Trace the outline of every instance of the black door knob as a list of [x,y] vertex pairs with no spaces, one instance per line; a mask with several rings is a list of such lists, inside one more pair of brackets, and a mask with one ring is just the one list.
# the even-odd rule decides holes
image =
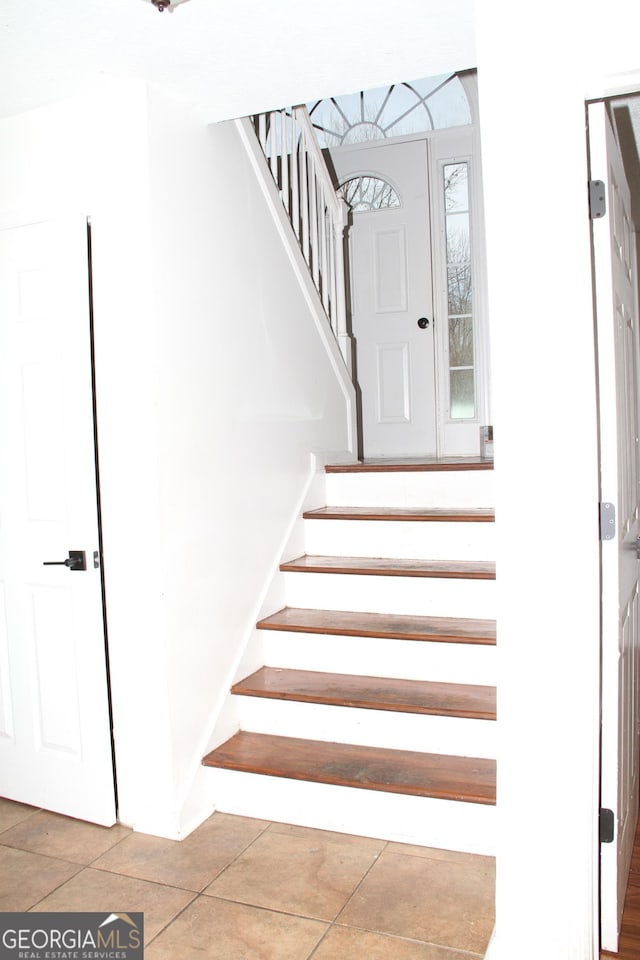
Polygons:
[[429,328],[428,327],[430,323],[429,319],[425,317],[422,317],[417,320],[417,324],[419,328],[425,330],[423,329]]

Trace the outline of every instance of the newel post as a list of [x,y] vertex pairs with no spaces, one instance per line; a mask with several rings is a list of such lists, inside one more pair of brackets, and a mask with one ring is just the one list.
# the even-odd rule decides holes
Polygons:
[[353,346],[351,336],[348,329],[346,301],[345,243],[345,231],[348,221],[348,206],[342,198],[337,198],[337,214],[334,220],[335,268],[336,298],[336,320],[335,335],[342,355],[350,374],[353,374]]

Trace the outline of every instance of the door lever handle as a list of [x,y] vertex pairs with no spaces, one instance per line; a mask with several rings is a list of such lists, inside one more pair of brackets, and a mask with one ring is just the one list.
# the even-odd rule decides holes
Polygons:
[[44,561],[42,565],[63,565],[72,571],[86,571],[86,555],[85,551],[70,550],[68,559],[60,561]]

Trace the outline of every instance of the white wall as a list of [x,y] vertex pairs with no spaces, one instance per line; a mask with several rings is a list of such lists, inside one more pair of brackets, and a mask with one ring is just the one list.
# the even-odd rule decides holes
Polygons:
[[497,925],[491,958],[583,960],[597,956],[597,775],[599,623],[598,475],[584,97],[609,85],[605,73],[637,69],[638,8],[636,4],[613,3],[602,9],[545,2],[514,5],[502,1],[476,5],[481,128],[485,195],[496,453],[499,614],[499,695]]
[[354,390],[338,381],[294,274],[233,123],[205,128],[160,95],[150,94],[150,153],[154,316],[157,328],[158,434],[160,517],[172,755],[179,800],[198,773],[217,707],[227,693],[240,649],[248,638],[310,474],[310,452],[345,452],[349,443],[349,407]]
[[[136,791],[137,784],[150,783],[160,798],[173,795],[172,771],[166,746],[170,735],[165,674],[163,598],[161,588],[155,353],[150,295],[151,282],[147,110],[147,92],[143,83],[110,84],[99,97],[80,97],[4,121],[0,133],[0,208],[49,215],[71,211],[92,217],[93,235],[98,412],[104,527],[104,569],[109,598],[108,623],[111,636],[115,737],[130,744],[129,751],[119,751],[117,758],[122,807],[131,822],[158,803],[152,792]],[[146,709],[146,691],[154,691],[153,710]]]
[[210,801],[199,790],[200,760],[241,648],[247,639],[310,473],[310,451],[344,451],[348,444],[348,397],[338,380],[301,291],[289,269],[273,223],[232,124],[209,129],[190,118],[188,112],[139,84],[126,84],[99,100],[83,98],[4,122],[0,180],[0,208],[54,207],[91,213],[93,226],[97,397],[109,637],[120,818],[140,830],[179,838],[210,810]]

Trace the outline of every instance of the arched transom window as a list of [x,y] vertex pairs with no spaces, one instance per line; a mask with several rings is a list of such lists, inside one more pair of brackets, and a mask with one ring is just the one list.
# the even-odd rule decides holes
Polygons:
[[330,147],[421,133],[437,129],[468,124],[472,122],[471,112],[463,85],[456,73],[416,81],[399,83],[386,87],[316,101],[307,105],[321,147]]
[[370,211],[400,207],[400,200],[393,186],[384,180],[373,176],[358,176],[345,181],[340,187],[338,192],[348,205],[352,212]]

